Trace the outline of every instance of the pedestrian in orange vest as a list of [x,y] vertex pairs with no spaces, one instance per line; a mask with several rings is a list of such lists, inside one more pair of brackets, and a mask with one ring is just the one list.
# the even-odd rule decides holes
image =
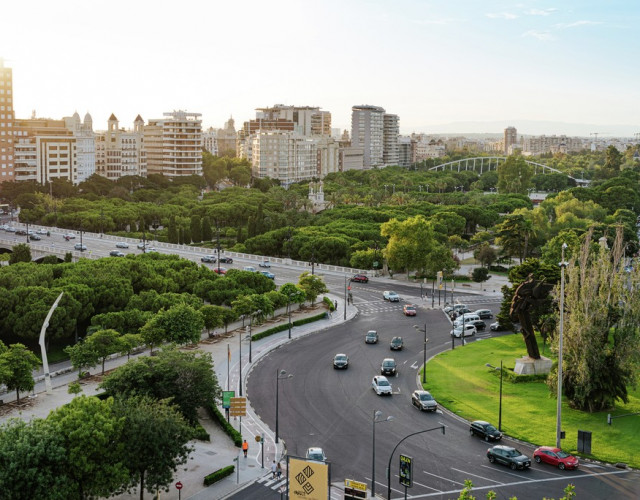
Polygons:
[[247,457],[248,447],[248,443],[245,438],[242,444],[242,448],[244,455],[245,459]]

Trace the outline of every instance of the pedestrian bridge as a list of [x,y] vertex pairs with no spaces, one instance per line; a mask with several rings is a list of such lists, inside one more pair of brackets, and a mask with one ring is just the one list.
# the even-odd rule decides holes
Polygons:
[[[492,157],[480,157],[468,158],[452,161],[429,168],[429,171],[443,171],[448,170],[457,172],[470,170],[478,172],[481,175],[486,172],[492,170],[496,170],[498,166],[506,161],[507,157],[497,156]],[[534,175],[542,174],[557,173],[564,175],[573,180],[579,186],[589,186],[590,180],[577,179],[555,168],[536,162],[529,160],[525,160],[526,163],[534,168]]]

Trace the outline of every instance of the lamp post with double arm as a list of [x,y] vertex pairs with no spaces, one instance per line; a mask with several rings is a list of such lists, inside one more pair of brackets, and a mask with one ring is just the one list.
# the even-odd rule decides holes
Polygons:
[[494,366],[487,362],[485,366],[486,366],[495,370],[500,370],[499,405],[499,412],[498,431],[502,432],[501,426],[502,416],[502,406],[503,372],[503,363],[501,359],[499,368]]
[[277,370],[276,375],[276,411],[275,434],[275,443],[278,444],[279,440],[279,379],[287,379],[293,377],[293,375],[288,373],[284,370]]
[[423,359],[423,369],[422,384],[426,384],[426,371],[427,341],[428,343],[427,334],[427,325],[425,321],[424,328],[420,329],[418,325],[414,325],[414,327],[417,331],[425,333],[424,334]]
[[376,409],[373,414],[373,428],[372,465],[371,495],[373,499],[375,496],[375,444],[376,440],[375,435],[375,427],[377,423],[386,422],[393,420],[393,416],[388,416],[386,419],[380,420],[377,419],[382,415],[382,411]]

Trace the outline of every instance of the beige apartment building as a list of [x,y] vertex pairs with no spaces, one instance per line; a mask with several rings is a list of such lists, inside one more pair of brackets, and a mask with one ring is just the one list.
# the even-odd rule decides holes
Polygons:
[[200,113],[189,113],[184,110],[163,113],[164,119],[151,119],[146,127],[144,125],[144,146],[146,150],[147,170],[148,174],[162,174],[168,177],[174,177],[194,175],[202,175],[202,123]]
[[36,119],[15,120],[14,165],[15,181],[35,181],[40,184],[44,184],[54,179],[64,179],[76,184],[77,180],[76,161],[76,139],[71,131],[67,129],[64,120]]
[[114,181],[126,176],[146,176],[147,172],[146,153],[144,142],[144,121],[139,115],[135,118],[133,130],[127,130],[119,127],[119,120],[112,113],[108,120],[107,130],[95,134],[96,166],[96,172],[100,175]]
[[12,78],[12,69],[5,66],[4,60],[0,57],[0,182],[15,180],[14,173],[14,135],[13,137],[14,125],[13,89]]
[[543,135],[535,137],[524,137],[522,147],[522,154],[534,156],[549,153],[565,153],[581,151],[584,147],[583,140],[577,137],[568,137],[564,135],[556,136],[547,136]]
[[384,166],[384,119],[385,111],[382,107],[366,105],[357,105],[352,107],[351,146],[358,148],[362,148],[364,153],[363,162],[363,168],[366,169],[376,168]]

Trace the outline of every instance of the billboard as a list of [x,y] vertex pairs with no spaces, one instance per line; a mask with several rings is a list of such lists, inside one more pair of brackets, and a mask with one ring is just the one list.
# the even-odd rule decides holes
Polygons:
[[290,457],[288,458],[288,477],[289,499],[302,500],[327,500],[329,497],[329,463],[311,461]]

